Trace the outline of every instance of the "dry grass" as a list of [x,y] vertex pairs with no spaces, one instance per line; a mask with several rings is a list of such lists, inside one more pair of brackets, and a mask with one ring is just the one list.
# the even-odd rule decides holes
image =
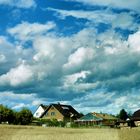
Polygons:
[[79,129],[61,128],[48,128],[24,126],[12,126],[0,125],[0,140],[140,140],[140,129],[126,129],[122,130],[110,129]]

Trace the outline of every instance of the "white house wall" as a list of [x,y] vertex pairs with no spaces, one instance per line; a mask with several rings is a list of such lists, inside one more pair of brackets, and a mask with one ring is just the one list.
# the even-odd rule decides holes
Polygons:
[[33,116],[36,118],[40,118],[40,117],[42,114],[42,112],[43,114],[45,110],[44,110],[40,105],[36,111]]

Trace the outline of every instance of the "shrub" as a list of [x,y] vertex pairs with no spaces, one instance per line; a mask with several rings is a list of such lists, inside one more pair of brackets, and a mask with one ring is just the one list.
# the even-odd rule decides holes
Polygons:
[[23,108],[21,111],[16,113],[16,119],[17,123],[22,125],[26,125],[32,122],[33,117],[32,113],[29,109]]

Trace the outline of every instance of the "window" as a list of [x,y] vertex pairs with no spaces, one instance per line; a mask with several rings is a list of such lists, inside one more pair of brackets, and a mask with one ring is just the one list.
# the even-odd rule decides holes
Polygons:
[[38,113],[37,111],[36,116],[39,116],[39,112]]
[[48,112],[44,115],[48,116],[50,114]]
[[55,114],[55,112],[51,112],[51,116],[54,116]]

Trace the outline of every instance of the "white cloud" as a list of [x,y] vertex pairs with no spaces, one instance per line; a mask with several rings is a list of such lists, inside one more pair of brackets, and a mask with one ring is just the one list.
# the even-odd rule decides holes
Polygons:
[[96,88],[97,87],[99,83],[98,82],[94,83],[87,83],[83,82],[90,73],[90,71],[80,71],[82,72],[72,74],[70,75],[66,75],[63,80],[64,85],[60,88],[67,90],[68,89],[78,92],[76,93],[81,92],[85,92],[87,90],[93,89],[92,90]]
[[30,108],[28,107],[31,105],[23,103],[19,103],[17,104],[11,108],[13,109],[17,110],[15,109],[20,109],[26,107]]
[[18,66],[19,67],[13,68],[7,73],[0,76],[0,85],[8,85],[6,84],[13,86],[17,86],[22,85],[27,83],[25,82],[28,82],[32,80],[33,74],[30,68],[30,66],[23,64],[22,64]]
[[135,23],[134,18],[134,17],[130,15],[132,13],[127,13],[129,12],[125,13],[127,12],[122,12],[124,13],[116,14],[116,18],[113,20],[112,19],[112,24],[113,28],[118,27],[124,29],[134,30],[137,29],[137,28],[139,25]]
[[55,26],[55,23],[51,22],[45,23],[47,24],[34,23],[22,22],[22,23],[17,25],[14,27],[7,30],[7,32],[11,34],[12,36],[16,37],[16,38],[21,40],[24,41],[32,39],[36,36],[39,36],[43,34],[46,34],[46,32],[54,28],[55,28],[56,24]]
[[77,82],[78,79],[85,79],[88,74],[90,74],[90,71],[80,71],[82,72],[71,74],[73,75],[67,75],[65,78],[64,83],[70,85],[68,84],[73,84]]
[[21,8],[29,8],[37,6],[36,5],[35,1],[33,0],[0,0],[0,5],[7,5],[16,7]]
[[68,16],[72,16],[78,18],[83,18],[91,21],[91,20],[95,22],[103,22],[108,23],[114,19],[115,19],[116,15],[114,13],[114,15],[111,13],[106,12],[108,11],[86,11],[82,10],[84,11],[81,10],[77,11],[79,10],[69,10],[71,11],[57,9],[49,8],[47,9],[50,10],[51,10],[56,12],[60,14],[60,18],[62,18],[62,19]]
[[60,15],[57,15],[58,17],[63,19],[68,16],[72,16],[76,18],[79,18],[86,19],[94,23],[99,24],[97,23],[102,23],[111,24],[113,28],[119,27],[120,28],[125,29],[134,30],[138,28],[138,24],[136,22],[135,24],[134,18],[131,14],[133,13],[129,12],[114,13],[111,11],[107,9],[108,10],[95,10],[91,11],[77,10],[62,10],[58,9],[48,8],[48,10],[50,10],[54,11]]
[[64,64],[64,69],[68,69],[74,67],[74,68],[79,67],[83,66],[81,67],[83,67],[85,63],[87,63],[92,60],[94,59],[95,53],[93,49],[92,48],[88,48],[80,47],[82,48],[78,48],[74,53],[70,55],[68,59],[68,63]]
[[131,47],[133,51],[138,52],[136,51],[140,52],[140,31],[137,32],[133,34],[129,35],[128,42],[129,46]]
[[[122,98],[121,106],[117,106],[117,99],[119,95],[116,98],[114,92],[125,94],[125,92],[120,90],[130,90],[136,86],[139,81],[139,70],[137,65],[140,59],[138,51],[132,51],[133,49],[136,50],[139,45],[138,39],[139,37],[139,32],[129,36],[129,40],[123,40],[114,30],[109,30],[103,33],[98,34],[96,30],[90,27],[84,29],[73,35],[67,37],[57,36],[53,31],[53,34],[43,34],[43,29],[42,28],[38,30],[29,29],[23,34],[18,33],[17,37],[25,39],[26,37],[29,38],[33,36],[32,41],[33,42],[32,51],[28,51],[28,56],[26,60],[23,57],[23,50],[24,50],[22,46],[12,45],[9,50],[10,51],[16,49],[11,52],[15,55],[9,55],[14,57],[18,57],[15,62],[17,67],[12,67],[8,70],[4,71],[5,73],[0,76],[0,87],[7,86],[10,87],[6,89],[12,89],[17,92],[16,88],[21,86],[22,91],[22,84],[25,89],[27,84],[27,90],[31,92],[35,91],[41,97],[52,98],[59,97],[65,98],[67,102],[75,98],[84,97],[79,101],[83,103],[79,108],[83,108],[88,102],[93,106],[91,107],[85,107],[85,110],[97,110],[101,111],[106,108],[110,112],[113,105],[117,112],[122,106],[125,100]],[[101,94],[102,98],[98,97],[93,94],[87,95],[89,91],[97,90],[97,88],[106,89],[108,94]],[[0,37],[0,45],[11,45],[6,39]],[[44,100],[39,101],[35,100],[36,101],[31,101],[33,106],[38,104],[44,101]],[[74,100],[73,104],[78,106],[79,102]],[[6,57],[7,61],[13,58],[11,57]],[[17,104],[16,108],[21,106],[24,104]],[[15,31],[11,36],[16,34]],[[92,103],[94,99],[96,99],[94,103]],[[136,107],[136,103],[132,108]],[[130,104],[124,104],[125,106]],[[30,87],[30,82],[32,84]],[[90,103],[90,98],[92,100]]]

